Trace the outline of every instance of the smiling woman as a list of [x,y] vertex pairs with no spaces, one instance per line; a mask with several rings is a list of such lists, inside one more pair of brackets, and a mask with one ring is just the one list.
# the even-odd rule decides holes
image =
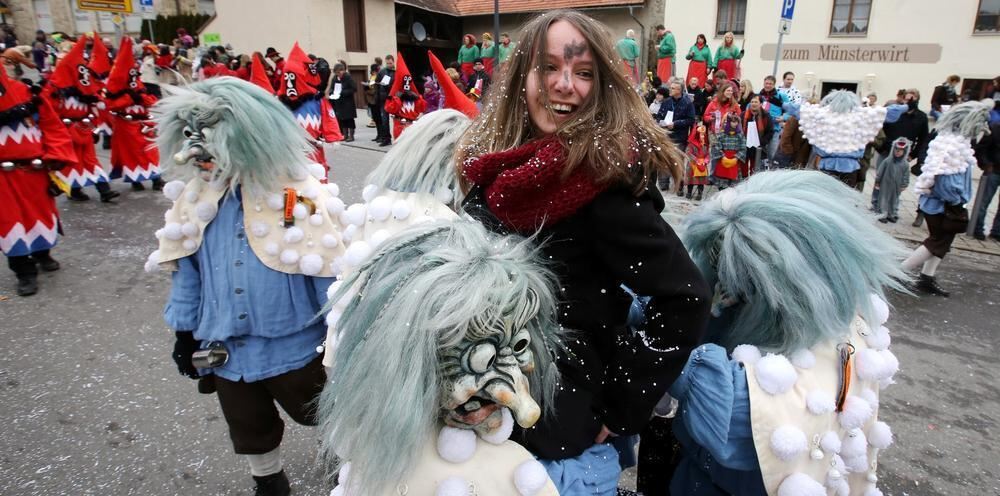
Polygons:
[[[518,37],[522,42],[498,75],[481,114],[465,134],[456,158],[468,195],[462,207],[495,232],[528,234],[545,241],[540,249],[559,279],[559,325],[574,332],[565,352],[557,358],[562,383],[552,405],[556,416],[544,418],[531,429],[517,431],[514,438],[541,460],[562,494],[614,494],[620,472],[617,451],[606,443],[611,435],[635,435],[645,427],[658,400],[676,377],[689,351],[699,340],[708,316],[709,290],[674,233],[659,215],[665,204],[654,183],[657,173],[679,176],[679,157],[667,135],[657,128],[648,111],[621,71],[606,26],[576,11],[550,11],[526,23]],[[623,286],[649,299],[646,321],[637,329],[626,327],[631,301]]]

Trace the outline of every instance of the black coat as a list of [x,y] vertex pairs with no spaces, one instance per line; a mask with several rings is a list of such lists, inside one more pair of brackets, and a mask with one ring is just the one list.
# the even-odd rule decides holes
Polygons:
[[[637,434],[647,424],[655,405],[682,370],[692,349],[698,344],[707,324],[711,297],[708,286],[670,226],[660,216],[665,201],[654,187],[636,197],[630,187],[612,186],[574,214],[540,231],[543,258],[550,262],[560,284],[559,324],[575,333],[567,342],[569,353],[559,356],[558,365],[563,381],[555,402],[556,417],[543,419],[530,430],[517,432],[515,439],[537,456],[554,460],[577,456],[592,445],[603,424],[616,434]],[[645,311],[648,320],[641,329],[644,339],[627,331],[625,323],[632,300],[619,286],[625,285],[640,295],[652,297]],[[487,207],[482,190],[475,186],[464,202],[466,211],[496,232],[508,232]]]
[[[382,108],[387,100],[389,95],[395,75],[395,69],[382,68],[377,75],[375,83],[376,87],[375,104],[380,108]],[[390,77],[387,85],[380,84],[386,75]]]
[[343,78],[339,78],[334,75],[330,82],[330,96],[332,97],[334,89],[339,82],[341,85],[341,93],[339,99],[330,101],[338,119],[352,119],[356,118],[356,107],[354,97],[357,87],[353,79],[349,74],[345,72]]
[[695,122],[697,122],[695,107],[688,96],[683,95],[675,101],[671,96],[664,99],[655,118],[658,123],[666,117],[667,112],[673,112],[673,122],[674,126],[672,130],[668,130],[672,141],[683,149],[686,145],[690,131]]
[[926,155],[926,150],[929,143],[929,125],[927,115],[919,110],[912,110],[902,114],[899,120],[894,123],[887,123],[882,127],[886,137],[882,145],[877,150],[882,156],[888,156],[892,144],[898,137],[905,137],[913,142],[910,154],[910,159],[919,159],[922,164],[922,157]]

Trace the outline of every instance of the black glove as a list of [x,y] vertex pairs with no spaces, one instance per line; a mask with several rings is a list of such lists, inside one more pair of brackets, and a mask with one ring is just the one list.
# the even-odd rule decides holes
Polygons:
[[176,340],[172,356],[178,368],[179,373],[192,379],[199,379],[200,375],[197,370],[192,364],[192,354],[200,348],[200,341],[194,339],[192,331],[176,331]]
[[745,49],[741,49],[739,53],[741,57],[742,56],[745,54]]

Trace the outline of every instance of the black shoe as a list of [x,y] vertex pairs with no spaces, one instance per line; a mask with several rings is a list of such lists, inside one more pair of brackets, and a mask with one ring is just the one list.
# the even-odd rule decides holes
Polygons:
[[878,219],[878,221],[881,223],[886,223],[890,222],[890,221],[889,217],[883,217]]
[[376,136],[376,137],[371,140],[371,141],[376,142],[380,142],[383,138],[380,136]]
[[261,477],[253,476],[256,484],[255,496],[287,496],[291,494],[289,481],[283,470],[275,474]]
[[37,275],[18,275],[18,282],[16,292],[18,296],[28,296],[36,294],[38,290],[37,281]]
[[391,145],[391,140],[388,139],[378,142],[378,146],[382,147]]
[[139,182],[132,182],[131,185],[131,189],[134,191],[144,191],[145,187]]
[[89,195],[85,194],[81,189],[77,188],[73,188],[67,198],[73,201],[89,201],[90,199]]
[[157,191],[162,191],[163,188],[165,183],[162,179],[158,178],[152,180],[152,190]]
[[109,191],[101,193],[100,201],[106,203],[110,203],[114,199],[120,196],[119,192],[109,190]]
[[990,234],[989,237],[995,241],[1000,242],[1000,235],[996,234]]
[[701,201],[702,199],[702,193],[700,190],[695,196],[694,200],[697,201]]
[[929,294],[945,297],[949,297],[950,293],[942,288],[937,282],[935,277],[924,274],[920,274],[919,278],[916,284],[916,288]]
[[976,232],[978,233],[974,233],[973,236],[974,238],[981,241],[985,241],[986,240],[986,236],[984,233]]
[[683,197],[684,195],[683,189],[678,188],[677,193],[676,193],[678,197]]
[[693,199],[693,193],[692,191],[688,191],[685,196],[685,198],[689,200]]
[[911,223],[912,227],[920,227],[923,223],[924,217],[922,213],[918,213],[918,214],[912,224]]
[[51,272],[56,271],[60,269],[60,265],[58,261],[57,261],[49,255],[45,257],[40,257],[36,256],[33,256],[34,260],[38,263],[41,269],[46,272]]
[[891,217],[890,219],[889,217],[889,222],[892,223],[897,223],[899,219],[898,217]]

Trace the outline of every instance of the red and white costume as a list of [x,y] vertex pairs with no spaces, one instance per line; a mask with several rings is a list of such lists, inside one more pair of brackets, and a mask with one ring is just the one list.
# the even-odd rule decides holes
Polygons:
[[133,183],[148,180],[158,180],[160,175],[158,152],[153,142],[155,126],[149,119],[148,109],[159,100],[155,96],[148,94],[139,74],[139,70],[133,55],[132,40],[124,36],[116,60],[106,83],[106,103],[110,114],[114,136],[111,152],[112,171],[111,178],[123,178],[125,182]]
[[416,90],[412,76],[403,59],[401,53],[397,53],[397,63],[396,76],[385,104],[385,110],[393,117],[393,124],[392,129],[393,139],[397,139],[401,133],[423,114],[426,108],[426,102]]
[[[111,61],[107,47],[99,36],[93,36],[93,47],[91,51],[88,67],[100,83],[103,92],[104,85],[112,67]],[[110,113],[105,105],[99,105],[93,121],[95,128],[95,134],[99,133],[103,133],[110,136],[112,133]]]
[[292,112],[300,126],[304,128],[314,142],[315,150],[311,158],[323,166],[329,173],[329,166],[326,161],[322,144],[344,141],[333,109],[326,98],[318,94],[317,88],[320,83],[320,77],[315,68],[315,63],[305,54],[296,41],[285,63],[280,85],[277,89],[277,96]]

